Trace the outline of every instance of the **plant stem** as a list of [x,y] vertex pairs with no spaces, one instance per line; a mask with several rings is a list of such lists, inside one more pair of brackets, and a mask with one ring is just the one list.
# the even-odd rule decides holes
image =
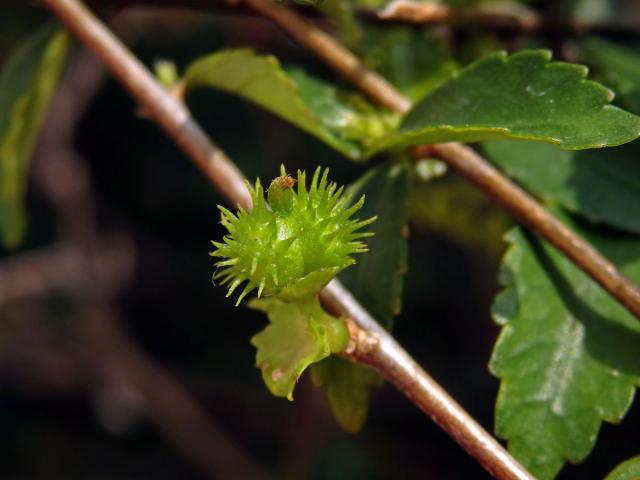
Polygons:
[[[107,67],[149,113],[150,117],[157,122],[230,202],[250,209],[250,201],[242,175],[221,150],[214,146],[190,115],[187,109],[159,85],[148,71],[95,16],[76,0],[42,0],[59,17],[76,36],[95,52]],[[501,480],[532,480],[531,475],[487,432],[481,427],[430,377],[415,362],[409,355],[358,303],[335,279],[322,292],[322,300],[335,313],[347,313],[364,333],[376,339],[374,348],[358,349],[351,354],[351,358],[371,366],[387,378],[472,455],[491,473]],[[367,345],[358,341],[357,345]]]
[[485,430],[423,369],[414,360],[385,329],[381,327],[338,280],[334,279],[321,293],[321,300],[324,306],[335,315],[347,315],[352,344],[348,346],[343,356],[355,362],[367,365],[378,371],[455,440],[493,476],[498,479],[523,480],[535,480],[506,450],[502,445]]
[[142,63],[79,1],[62,1],[42,0],[84,44],[89,46],[120,82],[140,104],[145,110],[189,157],[219,191],[234,205],[250,207],[251,201],[241,173],[221,149],[216,146],[193,119],[185,105],[167,94],[166,90],[158,84]]
[[407,112],[411,106],[410,101],[394,88],[387,80],[365,67],[361,60],[322,30],[316,27],[288,8],[279,5],[271,0],[242,0],[248,5],[282,27],[297,40],[334,68],[338,72],[381,105],[398,112]]
[[[505,176],[493,167],[481,156],[471,149],[458,142],[438,145],[429,145],[414,148],[414,152],[420,153],[433,152],[438,153],[446,163],[478,186],[526,226],[537,232],[550,243],[555,246],[589,276],[598,283],[636,317],[640,320],[640,290],[620,273],[615,266],[608,261],[595,249],[564,226],[531,197],[526,194]],[[248,4],[262,12],[322,59],[332,68],[339,72],[349,67],[353,59],[344,64],[341,54],[336,53],[346,50],[342,45],[286,7],[268,7],[273,11],[268,11],[263,5],[270,0],[243,0]],[[393,105],[382,101],[390,95],[386,87],[378,93],[370,91],[366,92],[379,103],[401,113],[405,113],[408,109],[407,105],[398,103]],[[318,36],[322,36],[323,40],[321,44],[311,41]],[[304,25],[305,36],[299,33]]]
[[[123,327],[120,310],[115,299],[117,293],[129,283],[135,271],[137,252],[134,240],[124,233],[107,235],[99,229],[96,194],[85,160],[74,148],[75,134],[90,101],[100,88],[105,72],[90,52],[83,50],[74,59],[51,104],[48,120],[39,133],[38,149],[32,171],[34,181],[55,212],[61,243],[67,252],[62,258],[41,257],[22,263],[26,281],[20,282],[21,265],[17,262],[15,270],[0,268],[0,285],[4,273],[10,292],[26,295],[42,295],[44,291],[62,287],[76,299],[79,316],[77,333],[78,347],[84,358],[78,359],[91,365],[90,393],[116,391],[129,392],[131,398],[127,407],[144,414],[206,478],[212,479],[237,477],[264,480],[271,477],[231,439],[185,387],[135,345]],[[49,260],[58,260],[56,265],[43,264]],[[15,289],[20,283],[25,287],[21,293]]]
[[587,242],[579,237],[546,210],[533,198],[508,179],[471,148],[459,143],[447,143],[414,148],[414,155],[423,156],[428,153],[434,154],[475,184],[510,213],[521,223],[541,235],[565,255],[620,302],[627,310],[640,319],[640,290],[619,272],[616,267]]

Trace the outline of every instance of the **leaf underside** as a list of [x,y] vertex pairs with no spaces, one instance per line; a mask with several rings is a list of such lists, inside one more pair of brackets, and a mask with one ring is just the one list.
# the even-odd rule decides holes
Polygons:
[[[492,373],[502,380],[496,407],[496,430],[499,436],[509,440],[509,450],[539,479],[553,479],[566,461],[575,463],[583,460],[593,448],[602,421],[619,422],[630,406],[640,378],[640,323],[572,263],[548,245],[516,229],[506,236],[511,245],[504,258],[501,270],[501,280],[506,288],[496,297],[492,314],[502,330],[494,350],[490,366]],[[640,281],[640,239],[629,235],[609,231],[605,237],[590,226],[574,224],[564,213],[556,212],[559,216],[591,241],[597,248],[618,265],[630,279]]]
[[453,78],[432,92],[414,107],[402,121],[397,132],[378,141],[369,151],[369,155],[391,148],[400,148],[418,144],[457,141],[467,142],[510,138],[525,139],[557,144],[564,149],[574,150],[619,145],[630,141],[640,136],[640,118],[610,104],[614,96],[610,90],[593,81],[585,80],[588,70],[584,66],[560,62],[550,62],[550,51],[523,51],[510,56],[503,53],[493,54],[464,68]]

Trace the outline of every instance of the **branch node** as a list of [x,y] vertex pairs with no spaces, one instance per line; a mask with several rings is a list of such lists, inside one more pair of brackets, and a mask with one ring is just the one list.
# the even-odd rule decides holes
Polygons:
[[349,333],[349,342],[343,352],[344,356],[348,358],[357,359],[368,357],[371,353],[373,351],[378,348],[380,341],[379,335],[373,332],[367,331],[359,326],[350,318],[346,316],[345,320]]

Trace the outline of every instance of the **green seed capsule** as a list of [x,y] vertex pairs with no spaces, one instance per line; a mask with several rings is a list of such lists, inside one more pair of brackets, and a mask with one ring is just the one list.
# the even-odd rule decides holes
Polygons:
[[349,198],[343,194],[343,187],[338,188],[335,182],[328,182],[328,170],[316,169],[308,190],[305,172],[298,171],[297,180],[287,174],[282,165],[281,175],[272,181],[267,191],[268,205],[265,200],[263,188],[258,178],[254,187],[247,183],[253,203],[253,210],[248,212],[240,208],[236,215],[221,206],[221,223],[229,230],[222,242],[212,242],[216,248],[210,255],[221,258],[215,265],[220,268],[214,276],[215,281],[228,287],[228,297],[244,283],[237,304],[250,292],[257,288],[259,295],[278,296],[285,299],[300,298],[315,294],[342,269],[354,263],[350,255],[367,251],[367,246],[359,239],[373,235],[369,233],[355,233],[361,228],[373,222],[375,217],[362,221],[350,218],[363,206],[364,197],[349,206]]

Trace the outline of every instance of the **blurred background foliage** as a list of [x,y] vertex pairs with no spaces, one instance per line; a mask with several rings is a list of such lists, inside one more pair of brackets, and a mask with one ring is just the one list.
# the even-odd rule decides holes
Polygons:
[[[138,348],[173,377],[201,405],[230,440],[277,478],[303,479],[371,479],[394,478],[483,479],[488,475],[434,424],[389,385],[374,391],[369,419],[359,435],[344,433],[335,423],[323,396],[305,376],[292,403],[271,396],[261,381],[248,340],[266,322],[261,314],[224,300],[224,289],[213,288],[209,241],[222,236],[216,205],[224,202],[194,167],[156,127],[141,117],[134,102],[108,77],[85,111],[74,138],[96,192],[99,232],[123,230],[132,236],[137,254],[134,276],[116,297],[125,327]],[[0,313],[0,476],[7,479],[166,479],[207,478],[148,418],[145,402],[113,378],[95,375],[86,358],[82,333],[83,311],[63,288],[25,301],[2,304]],[[483,425],[491,428],[498,382],[486,368],[498,330],[489,317],[490,305],[497,290],[496,271],[505,246],[501,237],[512,221],[465,180],[450,172],[428,182],[415,178],[410,200],[409,270],[405,280],[402,312],[395,320],[394,332],[401,344]],[[632,48],[639,44],[640,7],[634,2],[570,1],[527,2],[546,22],[531,35],[509,27],[470,26],[394,27],[388,31],[397,46],[397,65],[406,66],[417,53],[410,42],[419,35],[441,38],[443,60],[426,84],[418,86],[417,96],[430,88],[457,66],[499,48],[513,49],[540,45],[571,61],[592,59],[595,70],[601,60],[578,47],[580,40],[594,33]],[[181,71],[194,58],[228,46],[250,46],[260,52],[276,54],[283,64],[299,66],[317,76],[335,81],[334,75],[276,27],[262,18],[205,10],[145,8],[117,10],[95,0],[96,6],[148,66],[160,59],[172,59]],[[283,162],[289,170],[327,165],[338,183],[351,183],[368,168],[349,161],[300,130],[241,99],[210,90],[198,90],[187,99],[197,119],[249,178],[271,179]],[[559,478],[600,479],[620,461],[636,453],[640,414],[634,407],[620,426],[604,425],[595,451],[581,466],[567,466]],[[52,245],[59,234],[58,217],[36,182],[27,191],[28,226],[25,241],[18,251],[0,251],[1,260]],[[0,64],[48,15],[32,3],[3,2],[0,6]],[[346,41],[357,49],[377,49],[344,17]],[[408,74],[400,69],[383,73],[401,85]],[[365,36],[380,25],[370,20]],[[601,78],[615,89],[617,78]],[[35,161],[40,163],[47,152],[38,151]],[[384,2],[361,1],[366,8]],[[625,107],[637,107],[634,96]],[[328,0],[323,8],[338,7]]]

